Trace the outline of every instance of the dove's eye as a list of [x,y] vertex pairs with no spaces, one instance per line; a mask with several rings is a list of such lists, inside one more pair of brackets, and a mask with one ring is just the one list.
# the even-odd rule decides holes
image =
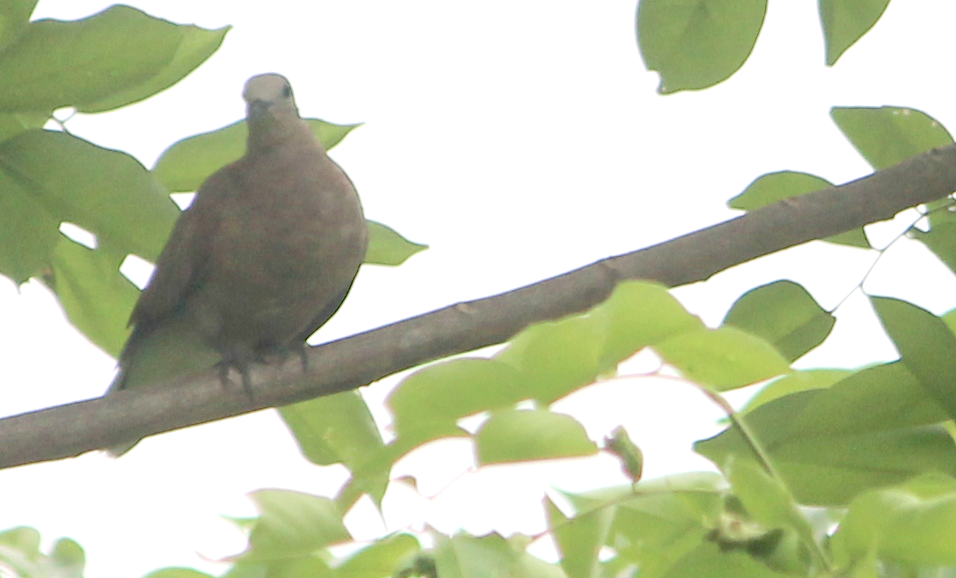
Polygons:
[[284,98],[288,98],[292,96],[292,91],[290,86],[287,85],[283,87],[283,89],[282,94]]

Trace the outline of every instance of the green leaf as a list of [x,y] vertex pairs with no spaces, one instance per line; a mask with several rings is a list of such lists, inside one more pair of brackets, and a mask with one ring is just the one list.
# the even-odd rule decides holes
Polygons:
[[940,317],[944,322],[950,330],[956,333],[956,309],[952,309]]
[[956,418],[956,390],[953,386],[953,377],[956,373],[956,337],[944,321],[925,310],[909,303],[895,299],[871,297],[871,299],[884,327],[900,353],[902,362],[916,378],[920,386],[946,411],[950,418]]
[[637,32],[640,51],[648,69],[658,71],[662,77],[659,92],[666,94],[682,90],[706,88],[726,79],[742,66],[752,50],[763,22],[767,4],[765,0],[640,0],[637,14]]
[[832,187],[832,183],[820,177],[806,173],[790,171],[781,171],[762,175],[755,180],[739,195],[728,201],[728,207],[748,211],[752,211],[785,199],[802,195]]
[[643,281],[625,281],[618,285],[607,300],[590,311],[589,316],[600,322],[605,341],[600,365],[603,370],[612,368],[645,347],[656,344],[678,334],[703,329],[704,325],[699,318],[690,314],[662,285]]
[[4,51],[7,47],[15,43],[28,28],[30,16],[34,10],[38,0],[7,0],[2,4],[0,4],[0,52]]
[[600,361],[603,353],[604,331],[601,320],[594,318],[575,316],[552,322],[540,323],[529,327],[512,339],[507,348],[496,355],[495,359],[511,366],[520,372],[525,389],[522,393],[545,403],[550,403],[585,385],[592,383],[601,372],[602,368]]
[[728,486],[722,476],[711,472],[693,472],[673,475],[619,488],[607,488],[579,494],[562,492],[579,513],[613,509],[614,518],[606,544],[616,548],[618,559],[641,568],[641,577],[659,577],[672,565],[701,544],[711,529],[714,520],[720,515],[722,500]]
[[400,436],[387,445],[367,455],[360,465],[352,468],[353,477],[339,492],[335,498],[335,502],[341,511],[348,511],[362,495],[369,492],[365,488],[368,484],[367,480],[387,479],[394,463],[414,449],[431,440],[446,437],[458,437],[465,438],[469,434],[456,426],[452,429],[449,425],[447,430],[439,430],[432,421],[422,427],[422,431],[416,430],[410,435]]
[[427,245],[411,242],[392,229],[380,223],[368,219],[367,223],[369,232],[369,245],[364,263],[371,264],[393,266],[398,266],[413,255],[428,248]]
[[450,539],[439,537],[434,552],[437,575],[443,578],[475,578],[483,576],[509,576],[511,567],[514,562],[514,553],[506,541],[496,534],[481,538],[460,535]]
[[114,109],[143,100],[168,88],[186,76],[212,55],[220,47],[225,36],[231,27],[227,26],[219,29],[211,30],[189,25],[177,25],[181,35],[177,48],[169,62],[152,77],[142,84],[134,86],[127,90],[113,94],[94,102],[90,102],[79,108],[81,112],[93,113]]
[[754,289],[743,295],[731,308],[724,320],[724,325],[733,325],[765,340],[775,346],[784,357],[791,362],[797,359],[822,343],[829,334],[835,322],[835,318],[819,306],[813,298],[802,286],[790,281],[778,281]]
[[18,527],[0,532],[0,560],[13,569],[17,575],[28,576],[32,574],[36,563],[42,556],[39,550],[41,535],[36,529],[29,527]]
[[168,196],[168,192],[132,156],[102,148],[65,133],[31,129],[0,144],[0,173],[15,181],[24,194],[43,206],[54,219],[73,223],[95,234],[100,245],[107,244],[155,261],[180,211]]
[[600,508],[568,519],[547,496],[545,502],[549,526],[557,544],[561,557],[561,566],[569,578],[598,578],[603,575],[600,567],[599,554],[606,541],[614,515],[614,508]]
[[[208,177],[221,168],[241,158],[245,151],[248,132],[246,121],[242,120],[220,129],[186,138],[175,143],[163,152],[153,169],[153,174],[171,192],[195,192]],[[352,130],[360,125],[337,125],[316,119],[306,119],[312,128],[317,137],[328,150],[334,147]]]
[[71,322],[93,342],[112,356],[117,358],[125,343],[128,335],[127,324],[130,313],[139,295],[138,289],[117,270],[125,255],[102,247],[94,250],[78,244],[61,235],[53,257],[52,275],[45,279],[56,293],[60,303]]
[[58,578],[82,578],[85,565],[85,553],[82,547],[76,542],[67,538],[63,538],[56,541],[51,552],[50,561],[54,569],[50,574]]
[[376,541],[369,546],[354,554],[337,568],[337,575],[349,578],[378,578],[397,575],[397,571],[406,560],[421,551],[418,540],[413,536],[406,534],[396,534]]
[[527,389],[522,386],[522,375],[509,365],[494,360],[484,359],[458,358],[426,367],[407,377],[389,396],[387,403],[395,418],[395,430],[400,437],[428,440],[440,437],[450,429],[457,431],[457,419],[484,411],[510,407],[528,396]]
[[231,568],[220,578],[293,578],[298,577],[321,578],[332,578],[337,574],[321,556],[329,557],[323,550],[311,555],[301,555],[287,558],[279,557],[272,559],[264,560],[247,555],[240,556]]
[[[448,437],[463,437],[468,434],[456,424],[460,418],[484,411],[509,407],[531,396],[522,375],[511,366],[495,360],[460,358],[425,367],[406,378],[389,396],[387,403],[395,417],[396,439],[387,446],[368,455],[362,466],[352,470],[357,478],[386,475],[396,461],[413,449],[432,440]],[[358,497],[360,488],[351,483],[340,492],[337,502],[348,506]]]
[[261,514],[250,535],[250,549],[244,558],[248,560],[265,560],[305,556],[320,548],[351,539],[342,522],[342,516],[332,500],[297,492],[278,490],[259,490],[250,495]]
[[437,571],[436,575],[442,578],[528,577],[535,578],[564,578],[564,574],[555,566],[544,562],[526,553],[522,547],[505,540],[495,533],[484,537],[475,537],[464,535],[458,535],[451,538],[436,535],[436,546],[434,550],[434,560]]
[[0,567],[4,567],[4,574],[20,578],[82,578],[85,561],[85,552],[75,541],[64,538],[58,540],[53,544],[49,556],[40,551],[40,533],[31,527],[18,527],[0,532]]
[[667,578],[683,578],[687,577],[702,578],[780,578],[791,575],[774,571],[746,554],[738,551],[725,552],[720,549],[717,544],[710,542],[704,542],[672,566],[663,576]]
[[665,361],[679,370],[687,379],[722,391],[745,386],[789,371],[789,364],[771,344],[749,333],[731,326],[726,326],[716,329],[704,329],[676,335],[654,346]]
[[953,143],[953,139],[945,128],[937,121],[923,112],[914,109],[887,106],[874,108],[851,108],[835,107],[831,109],[831,115],[843,133],[874,169],[879,170],[896,164],[931,149]]
[[[799,503],[805,504],[839,506],[847,504],[861,491],[902,482],[914,475],[934,471],[956,473],[956,446],[944,427],[934,425],[947,417],[901,363],[894,363],[863,370],[826,389],[799,392],[776,399],[758,407],[746,415],[746,421]],[[730,459],[756,460],[749,445],[734,427],[713,438],[695,443],[695,450],[719,465]]]
[[620,460],[623,471],[633,483],[641,480],[643,468],[643,454],[639,447],[632,441],[626,430],[623,426],[617,426],[605,440],[605,450],[614,455]]
[[917,240],[925,244],[952,271],[956,272],[956,215],[948,209],[952,201],[947,199],[939,205],[934,207],[935,202],[930,204],[926,207],[932,209],[928,214],[930,225],[930,230],[925,232],[917,228],[911,228],[908,234]]
[[767,528],[788,528],[793,530],[806,545],[814,541],[814,532],[808,521],[800,512],[790,493],[781,481],[771,477],[762,467],[751,461],[743,460],[731,460],[728,466],[727,474],[735,495],[739,498],[749,515],[757,522]]
[[190,568],[172,567],[174,568],[165,568],[148,573],[144,578],[213,578],[212,575]]
[[[781,171],[760,176],[746,188],[744,192],[728,201],[728,207],[748,211],[752,211],[788,198],[796,197],[828,188],[834,186],[829,181],[811,174],[791,171]],[[864,248],[871,247],[864,232],[862,228],[823,239],[835,243]]]
[[[321,465],[342,463],[352,471],[354,476],[369,455],[383,448],[384,444],[378,429],[364,400],[358,392],[350,391],[328,396],[320,397],[280,408],[280,412],[286,424],[292,432],[303,455],[312,462]],[[378,472],[375,476],[360,479],[361,488],[378,502],[383,498],[388,481],[387,477]]]
[[[91,17],[71,22],[48,19],[31,22],[17,41],[0,54],[0,78],[5,79],[0,89],[0,111],[48,111],[65,106],[75,106],[79,111],[94,112],[140,100],[173,83],[204,60],[217,46],[224,31],[208,32],[192,27],[180,27],[127,6],[117,5]],[[210,35],[215,38],[210,49],[208,37],[197,43],[201,35]],[[197,44],[208,44],[198,51]]]
[[833,546],[838,562],[848,564],[864,558],[873,550],[881,560],[903,563],[917,567],[946,566],[956,565],[956,482],[950,477],[937,474],[927,474],[894,487],[863,493],[852,502],[842,523],[833,537]]
[[[946,414],[929,393],[922,387],[905,365],[899,362],[894,362],[864,369],[854,373],[826,389],[813,390],[814,395],[801,415],[794,414],[794,427],[805,431],[817,431],[819,435],[865,434],[872,432],[891,432],[896,430],[935,424],[946,419]],[[858,411],[863,406],[867,411]]]
[[819,389],[825,389],[855,373],[851,370],[831,369],[798,370],[769,384],[750,400],[745,408],[741,413],[744,414],[775,399],[798,392]]
[[846,50],[875,25],[883,13],[890,0],[819,0],[820,13],[826,42],[826,51],[827,65],[832,66]]
[[43,205],[37,198],[25,192],[14,179],[0,173],[0,273],[9,277],[18,284],[24,282],[31,277],[40,275],[52,260],[54,251],[62,236],[58,230],[60,222]]
[[20,113],[0,113],[0,142],[7,140],[24,131],[34,129],[40,129],[49,120],[49,116],[44,113],[30,112],[22,112]]
[[476,434],[476,446],[478,462],[484,465],[496,463],[504,463],[592,455],[597,452],[597,446],[588,438],[583,426],[570,416],[543,410],[527,411],[504,410],[495,412]]

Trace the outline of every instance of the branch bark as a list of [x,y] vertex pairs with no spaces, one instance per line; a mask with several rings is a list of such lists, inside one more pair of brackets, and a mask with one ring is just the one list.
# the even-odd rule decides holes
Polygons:
[[618,256],[503,294],[459,304],[311,349],[308,372],[304,374],[298,361],[254,367],[251,376],[255,385],[256,398],[251,402],[239,387],[223,389],[216,371],[208,371],[160,387],[118,392],[110,396],[31,412],[0,420],[0,468],[70,457],[145,436],[357,388],[391,374],[433,360],[506,341],[528,325],[585,311],[604,300],[622,279],[655,280],[671,287],[701,281],[734,265],[808,241],[823,238],[891,218],[901,210],[945,197],[956,190],[956,144],[930,151],[862,179],[778,203],[725,222],[652,247]]

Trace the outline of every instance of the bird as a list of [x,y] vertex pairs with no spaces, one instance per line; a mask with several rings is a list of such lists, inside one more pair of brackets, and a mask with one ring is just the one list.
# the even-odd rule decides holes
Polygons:
[[[215,172],[201,185],[191,206],[181,213],[129,318],[131,333],[118,358],[118,371],[107,393],[149,385],[218,366],[225,385],[231,368],[238,371],[247,395],[254,396],[249,376],[250,364],[299,350],[305,365],[305,340],[330,319],[346,298],[367,251],[368,231],[361,202],[349,177],[328,155],[306,121],[300,117],[288,79],[270,72],[249,78],[243,91],[247,114],[248,136],[245,156]],[[131,448],[136,442],[109,449],[117,455]]]

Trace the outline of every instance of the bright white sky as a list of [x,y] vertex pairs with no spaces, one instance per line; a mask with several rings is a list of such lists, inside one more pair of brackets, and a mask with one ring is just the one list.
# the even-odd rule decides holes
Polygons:
[[[163,149],[178,139],[233,122],[244,114],[240,91],[248,76],[273,70],[291,78],[302,114],[337,122],[366,122],[332,153],[357,184],[367,215],[432,248],[397,269],[365,267],[341,312],[317,336],[326,341],[464,300],[486,296],[728,219],[725,202],[761,173],[792,168],[844,183],[871,171],[828,118],[831,105],[899,105],[919,108],[954,129],[956,117],[950,61],[956,6],[945,0],[894,1],[878,25],[832,69],[826,68],[815,2],[773,2],[754,54],[739,73],[713,90],[662,97],[656,94],[657,76],[644,70],[634,36],[635,0],[452,3],[435,0],[236,3],[186,0],[132,0],[133,4],[160,18],[212,28],[234,24],[220,52],[183,82],[153,99],[120,111],[71,119],[71,131],[101,145],[128,151],[150,167]],[[244,541],[219,514],[250,515],[247,491],[274,486],[331,496],[343,480],[342,470],[305,464],[273,411],[260,413],[149,439],[119,461],[98,455],[0,472],[1,528],[24,524],[39,528],[47,541],[69,535],[87,549],[89,576],[135,576],[166,565],[189,565],[217,573],[224,568],[204,560],[239,551]],[[608,458],[468,473],[468,451],[446,443],[440,469],[425,451],[405,461],[396,473],[416,475],[427,501],[397,487],[386,499],[387,529],[418,528],[426,521],[445,532],[542,531],[541,494],[549,484],[571,490],[622,483],[617,464]],[[8,415],[101,395],[112,377],[113,361],[69,327],[49,293],[33,282],[20,289],[0,280],[1,414]],[[583,422],[596,441],[620,423],[646,452],[648,476],[709,466],[689,451],[690,442],[716,432],[719,413],[687,385],[646,380],[617,380],[591,388],[557,405]],[[716,325],[734,299],[748,288],[786,276],[806,285],[825,307],[833,307],[856,285],[873,259],[865,251],[812,244],[721,275],[705,285],[677,292],[689,309]],[[876,270],[867,289],[902,296],[940,313],[956,305],[956,284],[950,275],[925,276],[935,260],[913,243],[901,243]],[[842,307],[833,340],[802,364],[851,366],[895,356],[860,298]],[[105,9],[107,0],[41,0],[35,17],[79,18]],[[348,519],[357,537],[371,538],[383,529],[367,509]],[[374,407],[395,379],[363,391]]]

